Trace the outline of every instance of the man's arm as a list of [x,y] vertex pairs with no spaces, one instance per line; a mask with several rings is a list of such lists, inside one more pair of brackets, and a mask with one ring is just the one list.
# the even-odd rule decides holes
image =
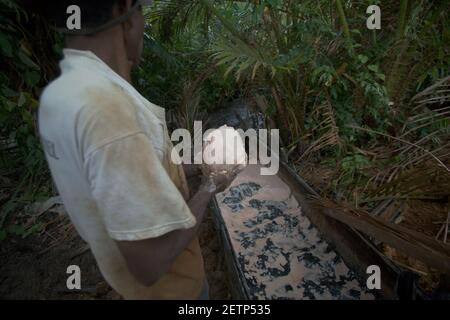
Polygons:
[[[175,230],[157,238],[153,238],[139,241],[116,241],[118,246],[126,261],[131,274],[142,284],[146,286],[150,286],[157,282],[162,276],[168,272],[175,260],[197,235],[198,229],[204,217],[209,202],[214,194],[224,189],[231,181],[231,177],[218,177],[213,185],[214,189],[210,189],[211,183],[202,183],[199,191],[189,200],[188,205],[192,213],[196,218],[197,222],[196,226],[190,229]],[[214,185],[218,185],[217,189]]]
[[[118,140],[114,140],[100,146],[93,147],[87,154],[84,166],[93,196],[110,237],[116,242],[128,266],[130,272],[143,284],[149,285],[154,283],[170,270],[174,261],[195,237],[209,201],[214,193],[219,192],[220,188],[208,188],[209,185],[221,186],[220,180],[228,175],[209,176],[207,184],[203,183],[199,191],[187,204],[167,173],[147,136],[140,131]],[[93,126],[99,131],[103,128],[100,123]]]

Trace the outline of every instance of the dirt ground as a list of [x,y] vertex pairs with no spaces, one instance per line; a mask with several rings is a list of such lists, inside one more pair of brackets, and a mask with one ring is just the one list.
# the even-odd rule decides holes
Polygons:
[[[52,212],[47,212],[43,218],[46,222],[46,228],[39,234],[30,236],[24,239],[19,237],[9,238],[1,243],[0,252],[0,299],[118,299],[117,295],[106,283],[102,277],[91,253],[68,220],[67,216]],[[230,299],[229,287],[218,237],[210,213],[202,224],[200,230],[200,241],[204,256],[206,272],[210,287],[210,299]],[[77,292],[69,291],[66,287],[67,274],[66,270],[69,265],[79,265],[82,273],[82,290]]]

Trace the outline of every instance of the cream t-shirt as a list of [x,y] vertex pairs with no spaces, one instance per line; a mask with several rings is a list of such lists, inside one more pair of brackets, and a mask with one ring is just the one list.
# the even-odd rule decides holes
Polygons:
[[146,287],[138,283],[129,272],[125,261],[114,241],[134,241],[157,237],[174,230],[195,227],[196,220],[186,203],[189,193],[182,167],[173,164],[169,157],[173,146],[169,138],[163,109],[147,101],[126,81],[117,74],[92,52],[64,49],[64,58],[60,64],[62,74],[46,87],[41,97],[39,112],[39,129],[46,156],[52,175],[72,222],[83,239],[89,244],[104,278],[120,294],[126,299],[196,299],[200,294],[204,279],[203,261],[197,238],[192,242],[176,260],[169,273],[151,287]]

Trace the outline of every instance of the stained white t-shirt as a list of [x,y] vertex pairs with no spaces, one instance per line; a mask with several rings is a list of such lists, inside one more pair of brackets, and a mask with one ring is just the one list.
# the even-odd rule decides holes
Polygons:
[[126,299],[196,299],[200,293],[204,279],[203,263],[197,238],[192,242],[176,260],[169,273],[151,287],[141,286],[129,272],[125,261],[114,241],[134,241],[158,237],[174,230],[195,227],[196,220],[186,203],[189,193],[182,168],[170,162],[170,154],[173,147],[168,135],[164,110],[146,100],[125,80],[117,74],[92,52],[64,49],[64,59],[60,62],[61,75],[46,87],[41,97],[39,112],[39,129],[47,160],[55,183],[62,198],[71,220],[82,238],[89,244],[101,271],[107,282]]

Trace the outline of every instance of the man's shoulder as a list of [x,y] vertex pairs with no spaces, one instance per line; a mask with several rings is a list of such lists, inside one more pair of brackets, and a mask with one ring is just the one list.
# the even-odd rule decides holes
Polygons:
[[130,95],[120,86],[108,78],[86,70],[82,69],[80,70],[72,70],[64,73],[48,84],[44,89],[40,98],[40,108],[50,112],[58,110],[63,110],[66,115],[82,113],[90,115],[104,116],[106,113],[108,117],[114,116],[121,117],[134,113],[135,109],[135,103]]
[[111,81],[85,69],[73,70],[65,72],[60,75],[46,86],[43,91],[40,99],[41,105],[46,106],[56,104],[60,106],[62,102],[65,106],[71,103],[80,104],[84,104],[85,100],[89,98],[89,92],[103,89],[103,91],[108,91],[108,88],[112,86]]
[[40,122],[43,127],[57,127],[61,130],[70,130],[76,134],[80,144],[85,144],[89,150],[91,146],[97,146],[112,141],[121,137],[140,132],[141,130],[136,114],[136,106],[130,96],[118,85],[106,78],[89,72],[79,71],[71,71],[61,75],[46,87],[40,99]]

